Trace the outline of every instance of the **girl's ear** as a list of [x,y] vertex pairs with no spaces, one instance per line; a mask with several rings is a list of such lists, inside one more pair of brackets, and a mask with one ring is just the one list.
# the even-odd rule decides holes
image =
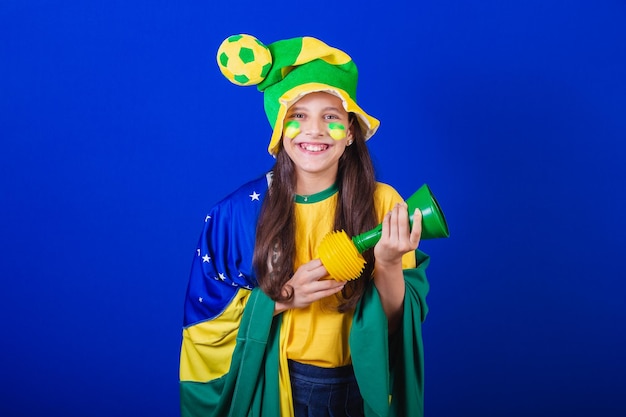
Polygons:
[[346,137],[347,141],[347,146],[350,146],[353,142],[354,140],[353,129],[351,124],[348,130]]
[[354,141],[353,124],[352,119],[347,129],[346,140],[347,140],[346,145],[346,146],[350,146]]

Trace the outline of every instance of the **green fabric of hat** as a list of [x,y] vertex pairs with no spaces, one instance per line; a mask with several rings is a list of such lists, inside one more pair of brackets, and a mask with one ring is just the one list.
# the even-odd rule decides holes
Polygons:
[[[359,107],[356,102],[356,92],[358,77],[357,65],[345,52],[329,46],[316,38],[308,37],[300,37],[278,41],[266,46],[270,53],[271,66],[258,86],[258,90],[264,93],[264,108],[273,131],[268,150],[274,156],[278,151],[282,135],[284,118],[287,110],[291,105],[308,93],[323,91],[336,95],[342,100],[345,110],[357,115],[366,140],[376,132],[380,123]],[[221,45],[230,48],[236,48],[235,42],[226,43],[230,37]],[[221,46],[218,55],[218,65],[224,53]],[[237,42],[251,35],[238,35]],[[225,76],[230,79],[221,66],[220,68]],[[257,42],[263,46],[256,38],[252,37]]]

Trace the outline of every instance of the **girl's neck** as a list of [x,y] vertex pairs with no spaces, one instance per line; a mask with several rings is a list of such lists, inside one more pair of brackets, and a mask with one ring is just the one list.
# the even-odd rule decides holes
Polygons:
[[298,175],[296,187],[296,194],[305,196],[315,194],[325,190],[329,188],[335,184],[336,180],[336,175],[332,176],[325,176],[309,175],[303,174],[305,175]]

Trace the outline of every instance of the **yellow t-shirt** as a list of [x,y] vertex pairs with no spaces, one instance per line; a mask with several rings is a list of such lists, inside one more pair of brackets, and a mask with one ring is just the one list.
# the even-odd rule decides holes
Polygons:
[[[335,367],[351,364],[351,358],[348,343],[349,332],[352,321],[352,312],[340,313],[335,309],[339,301],[336,296],[330,296],[305,308],[284,311],[281,332],[281,344],[288,359],[321,367]],[[317,249],[324,236],[333,230],[335,210],[338,194],[334,194],[320,201],[314,198],[308,198],[310,202],[296,201],[296,250],[295,269],[313,259],[318,258]],[[388,184],[378,183],[375,193],[375,205],[379,221],[403,198]],[[411,252],[403,256],[403,268],[415,268],[415,254]]]

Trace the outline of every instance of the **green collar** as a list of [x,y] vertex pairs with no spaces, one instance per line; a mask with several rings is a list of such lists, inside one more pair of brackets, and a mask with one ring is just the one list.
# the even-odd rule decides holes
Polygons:
[[338,187],[336,183],[324,190],[314,194],[303,196],[305,195],[300,195],[296,194],[294,197],[294,202],[302,204],[309,204],[316,203],[322,201],[336,193],[338,191]]

